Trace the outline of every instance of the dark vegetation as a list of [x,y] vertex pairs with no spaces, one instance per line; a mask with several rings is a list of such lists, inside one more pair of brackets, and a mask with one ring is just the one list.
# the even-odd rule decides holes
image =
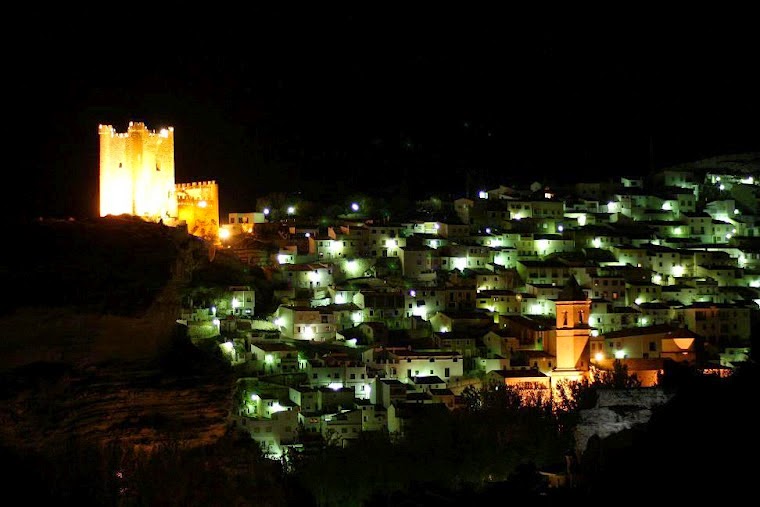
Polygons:
[[120,505],[125,506],[155,505],[170,506],[241,505],[280,506],[288,505],[288,492],[282,488],[279,464],[262,457],[255,443],[249,438],[230,432],[212,446],[184,450],[180,442],[158,445],[149,452],[135,451],[116,445],[103,448],[80,440],[74,435],[62,445],[37,452],[20,453],[17,449],[7,446],[0,446],[0,457],[3,461],[5,470],[0,483],[6,495],[12,495],[30,506],[50,502],[86,506]]
[[757,363],[749,362],[740,366],[732,376],[725,379],[694,374],[681,368],[673,372],[675,379],[669,379],[669,386],[676,389],[676,393],[669,403],[656,410],[646,426],[620,432],[603,440],[592,438],[581,462],[584,493],[589,498],[624,498],[628,501],[650,501],[655,498],[701,504],[708,500],[731,503],[744,501],[755,491],[756,460],[760,446],[760,434],[757,430],[756,402],[760,380]]

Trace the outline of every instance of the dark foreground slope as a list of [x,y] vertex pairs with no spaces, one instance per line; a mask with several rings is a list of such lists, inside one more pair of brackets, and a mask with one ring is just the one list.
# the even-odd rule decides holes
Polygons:
[[21,240],[5,248],[0,265],[6,299],[0,319],[0,457],[5,465],[1,483],[6,493],[18,493],[32,502],[63,500],[85,505],[131,504],[186,505],[241,504],[239,495],[249,495],[252,500],[267,490],[272,499],[256,503],[275,505],[277,496],[261,483],[257,494],[249,481],[238,484],[241,473],[250,476],[254,471],[272,484],[277,472],[261,459],[259,450],[230,432],[228,421],[234,382],[229,366],[215,357],[213,341],[207,351],[192,345],[177,322],[182,295],[195,272],[210,263],[210,246],[180,230],[124,216],[85,221],[45,220],[12,225],[9,232]]

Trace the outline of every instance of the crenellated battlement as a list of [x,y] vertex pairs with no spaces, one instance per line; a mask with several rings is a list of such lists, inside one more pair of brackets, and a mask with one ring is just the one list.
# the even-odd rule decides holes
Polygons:
[[175,188],[178,190],[182,190],[191,189],[195,188],[208,187],[216,185],[216,180],[210,180],[206,181],[183,183],[176,183]]
[[159,130],[159,131],[148,129],[143,122],[129,122],[129,124],[127,132],[118,133],[112,125],[100,124],[99,127],[99,135],[108,135],[115,138],[128,138],[135,134],[145,135],[150,138],[152,137],[159,138],[169,139],[173,138],[174,128],[170,126]]

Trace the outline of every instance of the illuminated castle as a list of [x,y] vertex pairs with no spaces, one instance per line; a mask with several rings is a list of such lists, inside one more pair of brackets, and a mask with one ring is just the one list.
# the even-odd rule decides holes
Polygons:
[[168,225],[181,225],[184,221],[190,233],[218,243],[219,221],[218,186],[215,181],[209,181],[175,184],[174,143],[174,128],[163,128],[159,132],[148,130],[142,122],[130,122],[126,133],[117,133],[112,125],[99,125],[100,149],[100,216],[127,214],[153,221],[161,220]]
[[175,195],[174,156],[174,133],[171,127],[157,132],[148,130],[143,123],[130,122],[127,133],[117,133],[111,125],[99,125],[100,147],[100,216],[127,214],[142,217],[151,220],[166,219],[177,216],[177,203]]

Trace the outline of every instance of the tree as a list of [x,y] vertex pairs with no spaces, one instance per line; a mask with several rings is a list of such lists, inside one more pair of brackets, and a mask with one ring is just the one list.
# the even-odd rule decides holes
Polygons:
[[613,370],[604,370],[596,369],[592,370],[593,379],[592,386],[597,387],[604,387],[622,389],[628,389],[641,387],[641,381],[635,373],[629,375],[627,365],[616,359],[613,364]]

